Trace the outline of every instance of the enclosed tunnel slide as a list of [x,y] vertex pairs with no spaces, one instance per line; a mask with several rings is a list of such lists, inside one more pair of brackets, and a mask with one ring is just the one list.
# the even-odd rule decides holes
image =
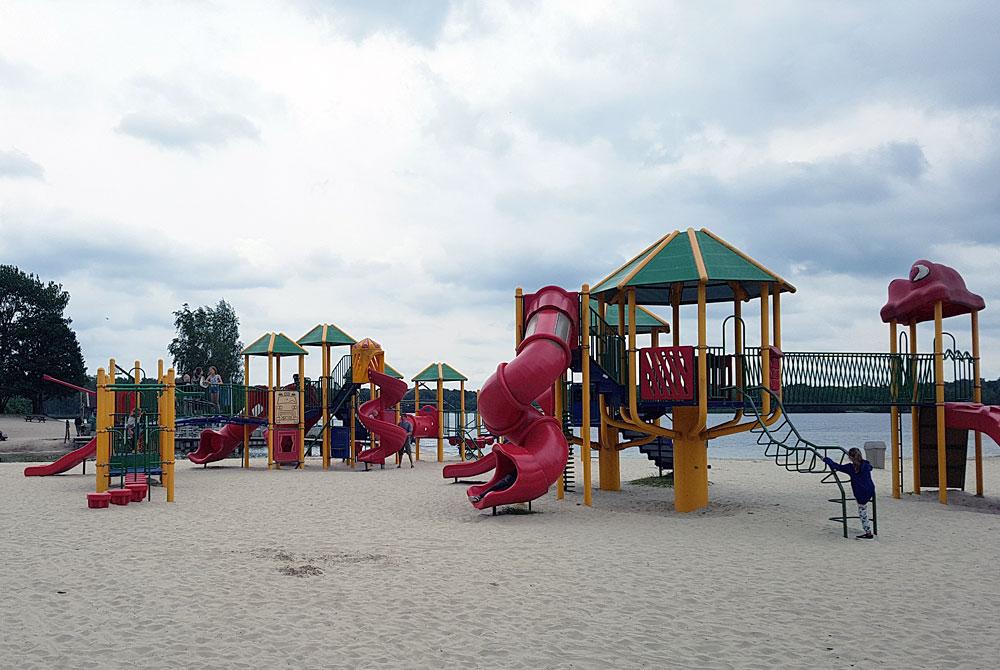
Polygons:
[[526,336],[518,347],[516,356],[510,363],[501,363],[480,391],[479,410],[489,432],[506,438],[505,442],[494,446],[490,455],[467,465],[486,466],[491,455],[495,460],[495,471],[491,480],[485,484],[470,487],[467,492],[470,497],[478,495],[509,475],[514,474],[514,481],[506,488],[490,491],[472,505],[479,509],[533,500],[545,494],[562,473],[568,456],[568,445],[560,423],[556,418],[542,415],[531,403],[545,394],[570,363],[575,331],[575,316],[578,312],[578,296],[557,287],[549,286],[540,290],[525,316]]
[[400,450],[407,438],[407,431],[395,423],[395,413],[392,409],[402,398],[408,388],[406,382],[372,369],[369,373],[369,380],[380,388],[380,395],[364,403],[358,409],[359,420],[370,433],[378,438],[378,446],[364,450],[358,456],[358,461],[380,464]]

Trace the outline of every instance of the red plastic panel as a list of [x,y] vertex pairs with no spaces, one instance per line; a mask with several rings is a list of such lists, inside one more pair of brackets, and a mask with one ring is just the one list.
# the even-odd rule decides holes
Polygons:
[[660,401],[679,402],[693,400],[695,387],[695,359],[693,346],[650,347],[639,350],[640,391],[641,399],[645,401]]
[[783,354],[781,350],[774,346],[770,346],[769,363],[769,389],[776,393],[781,390],[781,361]]
[[943,318],[979,311],[985,308],[985,303],[982,297],[969,291],[962,276],[954,268],[924,260],[918,260],[912,265],[908,279],[895,279],[889,285],[887,303],[882,307],[880,315],[884,323],[893,320],[902,323],[915,323],[933,320],[936,303],[942,302]]

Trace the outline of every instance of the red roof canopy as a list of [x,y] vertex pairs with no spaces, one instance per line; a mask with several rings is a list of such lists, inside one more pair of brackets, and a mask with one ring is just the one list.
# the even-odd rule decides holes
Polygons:
[[943,303],[943,318],[980,311],[985,308],[985,302],[982,297],[969,291],[961,275],[954,268],[924,260],[918,260],[912,265],[908,279],[895,279],[888,286],[888,300],[881,310],[880,315],[884,323],[894,320],[900,323],[916,323],[934,320],[934,305],[939,301]]

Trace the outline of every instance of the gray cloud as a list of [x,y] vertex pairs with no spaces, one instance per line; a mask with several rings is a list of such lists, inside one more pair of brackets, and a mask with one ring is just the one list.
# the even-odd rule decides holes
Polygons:
[[359,40],[375,32],[398,32],[421,44],[429,46],[436,41],[447,17],[451,3],[447,0],[422,0],[418,2],[399,2],[392,0],[296,0],[292,2],[310,16],[328,18],[335,28]]
[[26,154],[15,149],[8,151],[0,150],[0,178],[23,178],[44,179],[44,170],[42,166],[33,160]]
[[149,113],[134,112],[124,115],[118,125],[116,131],[164,148],[195,152],[203,148],[220,148],[235,140],[246,139],[255,141],[260,139],[260,130],[255,124],[243,115],[231,113],[208,113],[186,118],[181,118]]

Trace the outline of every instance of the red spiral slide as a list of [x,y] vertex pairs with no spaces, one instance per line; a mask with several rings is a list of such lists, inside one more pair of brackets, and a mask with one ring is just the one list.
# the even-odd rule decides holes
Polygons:
[[359,461],[380,464],[400,450],[407,438],[407,431],[395,423],[395,412],[391,410],[402,398],[408,387],[404,381],[374,370],[369,370],[369,380],[380,388],[380,395],[362,404],[358,410],[359,419],[370,434],[379,437],[379,443],[377,447],[364,450],[358,456]]
[[[568,445],[558,419],[538,413],[531,403],[545,393],[571,362],[571,344],[574,340],[579,299],[577,295],[553,286],[540,289],[525,316],[527,337],[519,344],[516,357],[509,363],[501,363],[480,391],[479,408],[485,425],[491,433],[505,437],[507,441],[495,446],[491,454],[495,459],[495,474],[489,483],[470,487],[467,492],[470,497],[486,491],[495,483],[513,473],[516,477],[509,487],[488,492],[474,506],[479,509],[533,500],[545,494],[562,473],[568,456]],[[473,462],[479,464],[490,457]]]

